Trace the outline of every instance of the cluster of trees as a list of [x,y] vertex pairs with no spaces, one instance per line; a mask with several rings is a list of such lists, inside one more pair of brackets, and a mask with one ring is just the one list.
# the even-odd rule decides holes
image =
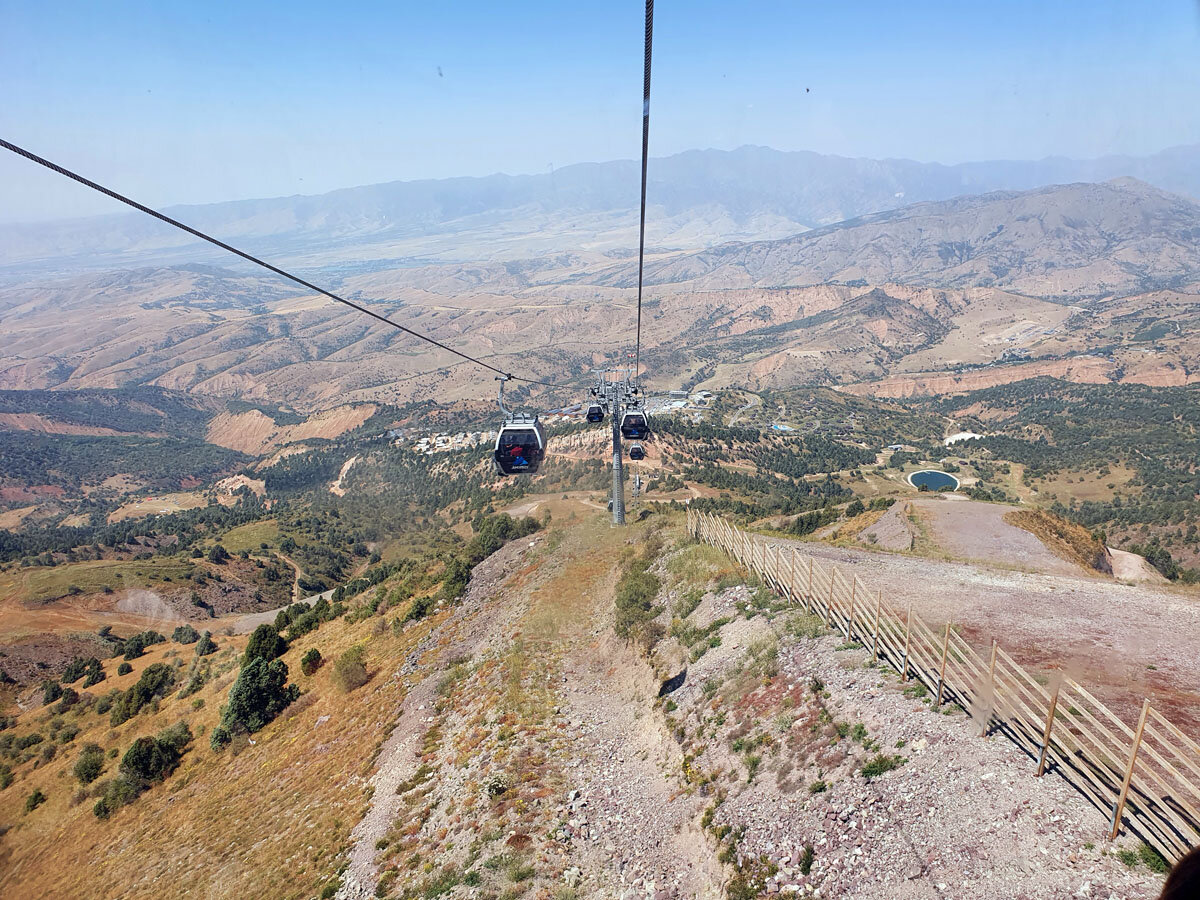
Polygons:
[[102,548],[145,547],[141,539],[150,538],[152,547],[161,546],[171,552],[189,548],[195,542],[215,533],[222,533],[237,526],[261,520],[268,515],[263,500],[252,493],[246,493],[236,505],[228,506],[212,503],[207,506],[158,516],[127,520],[111,524],[102,523],[79,526],[47,526],[24,529],[18,532],[0,530],[0,563],[48,553],[70,553],[78,548],[90,547],[98,554]]
[[763,471],[776,473],[795,478],[850,469],[873,463],[875,459],[875,451],[850,445],[819,434],[803,436],[767,442],[750,449],[747,455]]
[[1173,530],[1200,522],[1200,423],[1200,384],[1183,387],[1152,387],[1128,384],[1079,385],[1045,377],[970,393],[966,398],[938,401],[932,405],[942,412],[981,403],[998,415],[999,433],[966,444],[963,451],[975,456],[985,454],[1024,465],[1027,482],[1067,472],[1096,471],[1101,478],[1119,464],[1137,472],[1124,496],[1055,506],[1055,511],[1089,527],[1103,527],[1111,532],[1126,532],[1143,525],[1159,535],[1162,549],[1181,540]]
[[179,489],[181,473],[204,480],[238,471],[252,460],[244,454],[198,440],[169,437],[63,435],[0,431],[0,458],[5,459],[5,476],[21,484],[50,484],[78,494],[84,484],[98,484],[117,474],[135,472],[143,482],[160,489]]
[[[93,792],[100,795],[92,810],[96,818],[107,819],[122,806],[133,802],[139,795],[152,786],[162,782],[176,770],[184,753],[192,741],[193,736],[188,724],[181,722],[160,731],[157,735],[138,737],[122,758],[117,776],[103,783]],[[103,757],[85,747],[76,766],[76,774],[84,784],[98,777],[103,767]]]
[[[715,498],[701,497],[692,501],[693,508],[709,511],[727,512],[744,519],[769,515],[790,515],[815,509],[842,502],[853,497],[853,492],[829,476],[817,481],[793,479],[761,473],[751,474],[715,465],[690,466],[684,473],[689,480],[708,485],[729,494]],[[744,499],[734,499],[735,494]]]
[[134,386],[114,389],[40,390],[0,390],[0,413],[34,413],[65,423],[89,427],[102,427],[126,433],[167,433],[178,437],[201,433],[214,412],[209,403],[190,394],[148,386]]

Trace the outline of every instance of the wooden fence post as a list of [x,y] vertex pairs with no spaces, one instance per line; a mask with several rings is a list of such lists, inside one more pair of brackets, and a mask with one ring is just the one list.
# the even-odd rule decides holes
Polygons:
[[948,652],[950,628],[950,622],[947,622],[945,628],[942,657],[940,666],[937,695],[935,704],[938,708],[942,703]]
[[855,618],[857,575],[852,575],[850,606],[850,611],[847,626],[846,639],[848,643],[853,642],[853,630]]
[[794,605],[796,596],[796,581],[795,577],[796,559],[796,549],[792,548],[791,553],[789,582],[788,591],[789,601],[789,605]]
[[1121,819],[1130,787],[1137,755],[1142,738],[1149,708],[1149,702],[1148,697],[1144,702],[1135,733],[1120,793],[1115,804],[1110,826],[1109,841],[1113,840],[1119,832]]
[[808,580],[806,596],[806,610],[811,612],[815,598],[813,593],[814,565],[813,557],[809,556],[808,563]]
[[1050,704],[1043,736],[1042,747],[1039,756],[1038,768],[1035,777],[1039,777],[1044,774],[1051,737],[1053,721],[1055,716],[1061,683],[1061,677],[1059,683],[1055,688]]
[[874,628],[873,653],[873,658],[876,662],[878,658],[880,618],[882,601],[881,596],[881,590],[877,590],[877,601],[875,613]]
[[984,720],[980,736],[983,737],[987,735],[992,715],[998,709],[998,705],[996,701],[996,692],[994,675],[997,656],[998,642],[994,637],[992,644],[988,676],[989,679],[987,695],[991,708]]
[[832,567],[829,585],[829,595],[827,605],[825,611],[825,624],[827,628],[831,625],[835,583],[838,572],[837,567]]
[[903,658],[902,677],[902,681],[908,681],[908,665],[910,641],[911,627],[912,607],[910,603],[907,611],[905,627],[905,638]]

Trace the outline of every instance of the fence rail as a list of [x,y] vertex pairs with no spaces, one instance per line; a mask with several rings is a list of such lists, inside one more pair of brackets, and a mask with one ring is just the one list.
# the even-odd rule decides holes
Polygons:
[[1134,726],[1125,722],[1074,680],[1058,675],[1054,680],[1032,676],[994,641],[985,659],[947,623],[942,629],[931,628],[910,607],[898,611],[879,590],[872,590],[851,573],[825,566],[797,550],[730,525],[721,517],[688,509],[688,530],[694,537],[729,554],[790,603],[821,617],[828,627],[870,650],[875,658],[893,666],[905,681],[914,677],[930,690],[938,707],[947,701],[963,707],[981,726],[981,734],[999,730],[1037,759],[1036,776],[1052,771],[1062,775],[1109,816],[1108,839],[1114,839],[1123,828],[1134,833],[1172,862],[1200,843],[1200,746],[1146,701]]

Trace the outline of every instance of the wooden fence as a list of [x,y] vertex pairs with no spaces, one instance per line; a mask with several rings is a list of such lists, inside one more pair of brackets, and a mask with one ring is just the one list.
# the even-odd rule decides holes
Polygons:
[[1131,727],[1070,677],[1034,678],[994,641],[985,657],[978,654],[948,623],[941,629],[931,628],[910,608],[899,610],[857,578],[770,539],[746,533],[716,516],[688,509],[688,530],[693,536],[726,552],[789,602],[822,617],[827,625],[870,650],[875,658],[894,667],[904,680],[914,678],[928,686],[936,705],[952,701],[971,714],[983,733],[1003,731],[1036,761],[1036,777],[1055,770],[1109,815],[1108,839],[1113,839],[1125,827],[1174,862],[1200,841],[1200,746],[1145,701],[1136,724]]

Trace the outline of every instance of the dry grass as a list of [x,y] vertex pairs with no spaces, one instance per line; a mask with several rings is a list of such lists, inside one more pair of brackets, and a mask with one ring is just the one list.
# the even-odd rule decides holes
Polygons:
[[875,510],[867,510],[851,519],[838,525],[831,536],[831,542],[838,545],[859,547],[858,535],[864,530],[872,526],[887,513],[888,509],[877,509]]
[[1005,514],[1004,519],[1008,523],[1032,533],[1055,554],[1090,570],[1112,573],[1105,546],[1084,527],[1043,510],[1016,510]]
[[[312,898],[335,874],[352,828],[360,820],[366,798],[363,765],[371,756],[406,689],[402,682],[378,676],[380,669],[390,671],[442,617],[438,615],[395,636],[390,629],[378,632],[374,618],[352,626],[338,620],[295,642],[283,659],[305,695],[236,754],[211,751],[207,736],[216,723],[234,673],[232,666],[190,698],[167,697],[160,706],[116,728],[94,711],[66,713],[65,720],[83,729],[70,745],[62,747],[54,761],[35,769],[30,762],[15,768],[17,780],[0,794],[0,823],[13,826],[4,839],[0,895],[156,898],[194,893],[211,896]],[[137,738],[179,721],[187,721],[196,737],[176,774],[103,822],[92,816],[93,799],[71,806],[78,785],[70,773],[81,746],[90,740],[121,753]],[[314,645],[329,659],[365,641],[373,679],[349,696],[333,687],[327,666],[309,678],[300,674],[299,658]],[[170,643],[152,647],[127,676],[115,677],[118,660],[105,661],[108,679],[90,691],[96,695],[134,683],[141,670],[180,646]],[[40,709],[21,714],[16,733],[46,728],[47,711]],[[212,657],[218,666],[232,663],[246,639],[216,636],[229,655]],[[39,787],[50,800],[30,815],[23,814],[24,797]],[[111,775],[117,760],[106,760]]]
[[68,563],[52,567],[14,568],[0,574],[0,597],[10,600],[45,602],[69,596],[72,585],[84,593],[95,593],[104,589],[143,588],[155,586],[167,578],[175,582],[185,581],[194,568],[193,563],[167,558],[135,561],[119,560],[96,560]]
[[1036,482],[1038,496],[1045,501],[1056,497],[1065,503],[1072,497],[1082,501],[1111,502],[1116,492],[1120,491],[1127,494],[1141,492],[1130,488],[1128,483],[1136,474],[1132,469],[1113,464],[1108,475],[1102,475],[1097,471],[1066,471],[1057,473],[1051,477]]

